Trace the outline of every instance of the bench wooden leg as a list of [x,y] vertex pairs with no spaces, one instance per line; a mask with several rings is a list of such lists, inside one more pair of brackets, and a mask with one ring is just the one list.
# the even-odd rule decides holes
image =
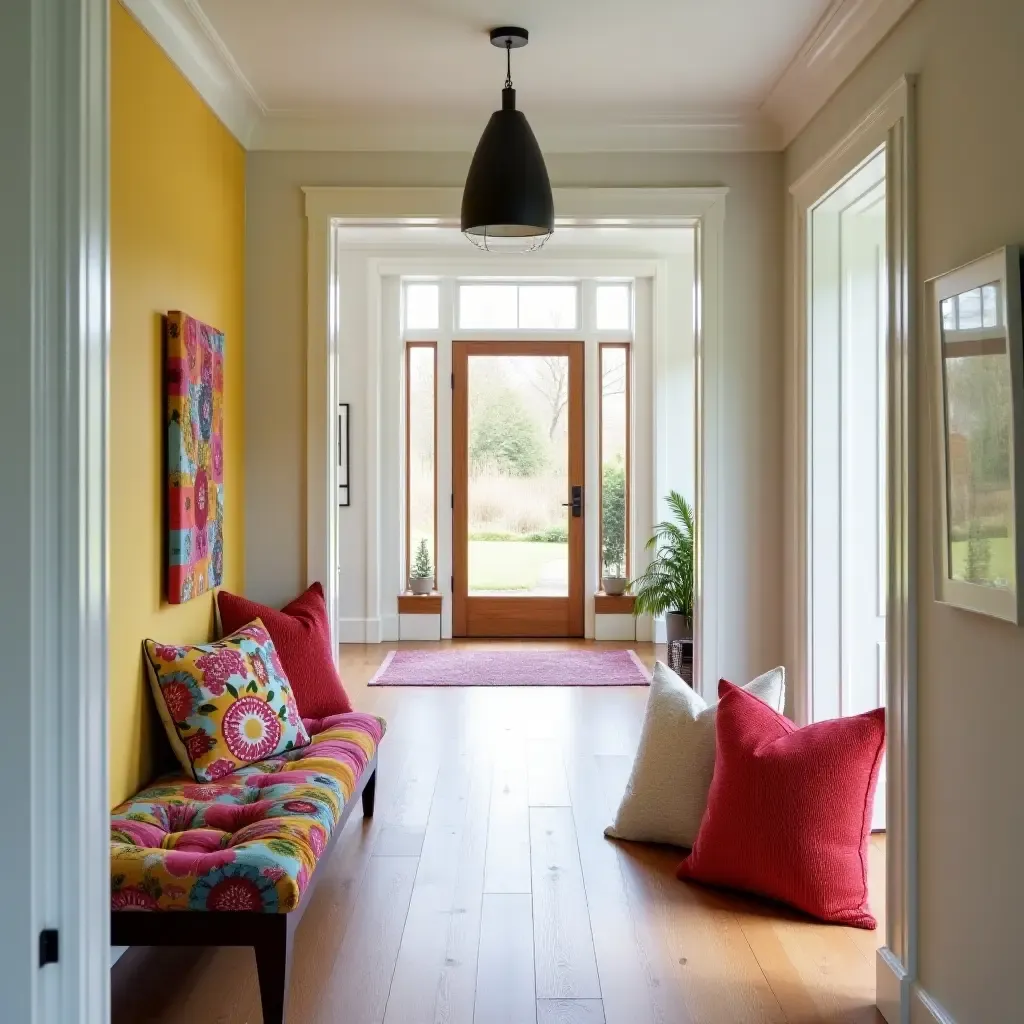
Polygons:
[[263,1018],[263,1024],[285,1024],[285,1010],[290,970],[291,946],[291,926],[285,915],[270,918],[265,934],[261,935],[254,944]]
[[375,793],[376,781],[376,767],[367,781],[362,793],[362,804],[364,817],[372,817],[374,812]]

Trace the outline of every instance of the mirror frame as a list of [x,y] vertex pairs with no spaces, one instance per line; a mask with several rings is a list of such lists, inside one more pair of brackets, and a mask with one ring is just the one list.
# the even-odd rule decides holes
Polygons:
[[[927,289],[933,371],[933,412],[936,518],[936,534],[934,539],[935,599],[941,603],[1018,624],[1024,621],[1022,582],[1024,578],[1024,547],[1021,543],[1024,526],[1020,482],[1024,480],[1024,340],[1022,336],[1021,255],[1019,246],[1008,246],[929,281]],[[944,300],[997,281],[1002,288],[1011,388],[1011,435],[1010,470],[1011,480],[1013,561],[1016,571],[1013,589],[1001,588],[952,578],[950,568],[949,510],[948,501],[949,451],[947,442],[945,368],[943,354],[944,339],[941,306]]]

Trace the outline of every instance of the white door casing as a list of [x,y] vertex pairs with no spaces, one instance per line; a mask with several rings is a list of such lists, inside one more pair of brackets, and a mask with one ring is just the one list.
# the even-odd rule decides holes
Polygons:
[[[105,1024],[109,1019],[109,806],[107,772],[107,413],[109,365],[108,66],[108,0],[6,0],[0,7],[0,123],[6,151],[0,169],[0,307],[4,312],[4,370],[0,378],[0,524],[0,638],[5,654],[0,744],[7,766],[17,766],[17,779],[1,797],[0,855],[8,878],[0,934],[0,1017],[21,1024]],[[44,931],[57,933],[56,962],[42,962],[40,937]]]
[[[725,187],[648,189],[555,189],[555,200],[560,218],[582,229],[600,228],[612,218],[617,226],[696,227],[697,243],[694,324],[696,373],[694,383],[697,429],[695,460],[698,520],[695,628],[699,639],[695,672],[698,688],[715,691],[722,654],[720,643],[730,640],[727,584],[734,573],[720,570],[719,559],[735,557],[729,546],[719,543],[721,469],[719,447],[726,407],[720,389],[723,306]],[[307,572],[309,579],[327,580],[329,610],[337,607],[336,560],[331,549],[337,542],[338,507],[331,473],[336,469],[334,414],[337,398],[333,373],[337,363],[339,339],[338,322],[346,307],[337,294],[336,262],[341,258],[329,241],[335,227],[416,224],[450,225],[457,223],[461,188],[348,188],[314,187],[305,189],[308,232],[307,445]],[[402,246],[392,246],[396,257],[390,264],[382,259],[371,305],[379,311],[380,273],[403,273]],[[366,371],[367,400],[376,406],[380,399],[378,377]],[[520,277],[545,260],[543,254],[533,254],[513,272]],[[379,439],[373,427],[364,439],[367,456],[377,458]],[[442,459],[446,442],[444,417],[439,415],[439,455]],[[444,531],[439,532],[439,576],[444,579]],[[376,551],[381,540],[379,529],[366,534]],[[375,551],[367,549],[366,563],[374,563]],[[367,499],[380,501],[380,493],[367,493]],[[655,295],[655,310],[664,300]],[[353,451],[362,443],[353,436]],[[332,614],[332,627],[337,628],[337,614]]]
[[821,196],[884,145],[886,165],[886,261],[888,272],[886,351],[886,558],[887,572],[886,703],[887,754],[886,809],[887,906],[885,945],[879,950],[876,965],[876,1003],[889,1024],[907,1024],[913,999],[918,998],[917,846],[916,609],[916,554],[911,529],[917,513],[912,480],[916,479],[916,385],[914,279],[914,80],[909,76],[901,78],[826,156],[790,187],[791,301],[787,351],[786,606],[788,610],[786,641],[797,720],[810,721],[811,636],[809,555],[811,540],[808,423],[812,413],[809,390],[811,317],[806,282],[809,213]]
[[[686,248],[660,259],[609,257],[532,262],[531,281],[543,280],[545,274],[579,281],[581,317],[578,329],[558,333],[558,339],[580,341],[584,347],[585,476],[584,481],[585,556],[585,637],[594,638],[599,624],[609,633],[606,621],[596,622],[593,596],[600,587],[599,522],[600,345],[607,343],[631,344],[632,412],[631,563],[639,572],[647,563],[645,544],[656,518],[664,517],[658,497],[673,488],[694,499],[694,421],[693,388],[692,231],[686,230],[677,243]],[[360,346],[362,356],[380,361],[383,382],[379,412],[383,423],[379,471],[384,506],[383,537],[401,536],[406,496],[403,483],[404,403],[400,397],[404,344],[428,342],[436,346],[438,431],[437,484],[438,589],[444,598],[439,638],[452,637],[450,589],[452,556],[451,365],[453,341],[508,340],[552,341],[551,331],[512,330],[483,332],[452,327],[459,263],[441,251],[434,258],[369,259],[371,273],[382,273],[382,337]],[[403,276],[420,280],[431,267],[439,289],[440,325],[437,329],[403,329],[399,312]],[[395,601],[403,588],[407,553],[402,548],[386,542],[381,548],[379,637],[381,641],[397,640]],[[598,330],[595,315],[596,289],[600,280],[631,281],[634,289],[635,325],[623,330]],[[363,642],[371,631],[361,618],[346,619],[347,603],[361,614],[368,605],[361,594],[343,595],[339,626],[341,642]],[[628,629],[599,639],[649,640],[664,624],[626,616]],[[339,516],[339,549],[352,530],[350,516]],[[495,258],[485,265],[504,281],[514,279]],[[353,339],[343,335],[341,361],[343,378],[347,363],[344,352]],[[479,266],[463,264],[462,273],[480,275]],[[663,310],[654,311],[656,294],[662,297]],[[345,400],[344,388],[339,383],[339,398]]]
[[[885,340],[887,331],[884,196],[884,178],[840,214],[842,283],[845,297],[842,331],[842,454],[841,507],[842,511],[841,632],[842,715],[858,714],[885,705],[886,699],[886,404]],[[883,759],[873,808],[872,829],[885,828],[886,773]]]
[[[816,721],[864,712],[885,705],[886,534],[885,530],[886,462],[886,379],[885,152],[879,152],[832,190],[810,211],[809,310],[809,512],[810,664],[808,721]],[[872,828],[885,828],[884,769],[875,798]]]

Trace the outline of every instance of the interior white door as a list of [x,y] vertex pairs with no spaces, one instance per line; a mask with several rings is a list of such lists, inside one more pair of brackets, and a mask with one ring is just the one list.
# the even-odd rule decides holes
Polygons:
[[[845,208],[840,215],[840,261],[842,281],[841,379],[842,383],[841,452],[841,671],[842,685],[841,714],[857,714],[885,705],[886,685],[886,365],[885,352],[886,337],[885,196],[882,181]],[[885,828],[884,763],[875,799],[872,828]]]
[[[887,567],[886,562],[886,356],[887,312],[884,153],[879,153],[814,207],[811,215],[809,341],[810,649],[809,719],[815,721],[862,713],[885,704]],[[875,800],[872,828],[885,828],[884,764]]]

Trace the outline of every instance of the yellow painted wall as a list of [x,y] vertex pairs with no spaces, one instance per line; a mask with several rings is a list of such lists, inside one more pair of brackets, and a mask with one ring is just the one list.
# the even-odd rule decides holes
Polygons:
[[161,313],[178,308],[225,331],[225,587],[243,591],[244,527],[243,492],[243,333],[245,202],[245,152],[159,48],[117,0],[111,0],[111,264],[110,545],[109,665],[110,693],[110,795],[113,804],[123,800],[151,778],[167,747],[142,668],[140,641],[148,637],[167,642],[202,642],[211,637],[213,622],[212,594],[172,607],[165,599],[164,444]]

